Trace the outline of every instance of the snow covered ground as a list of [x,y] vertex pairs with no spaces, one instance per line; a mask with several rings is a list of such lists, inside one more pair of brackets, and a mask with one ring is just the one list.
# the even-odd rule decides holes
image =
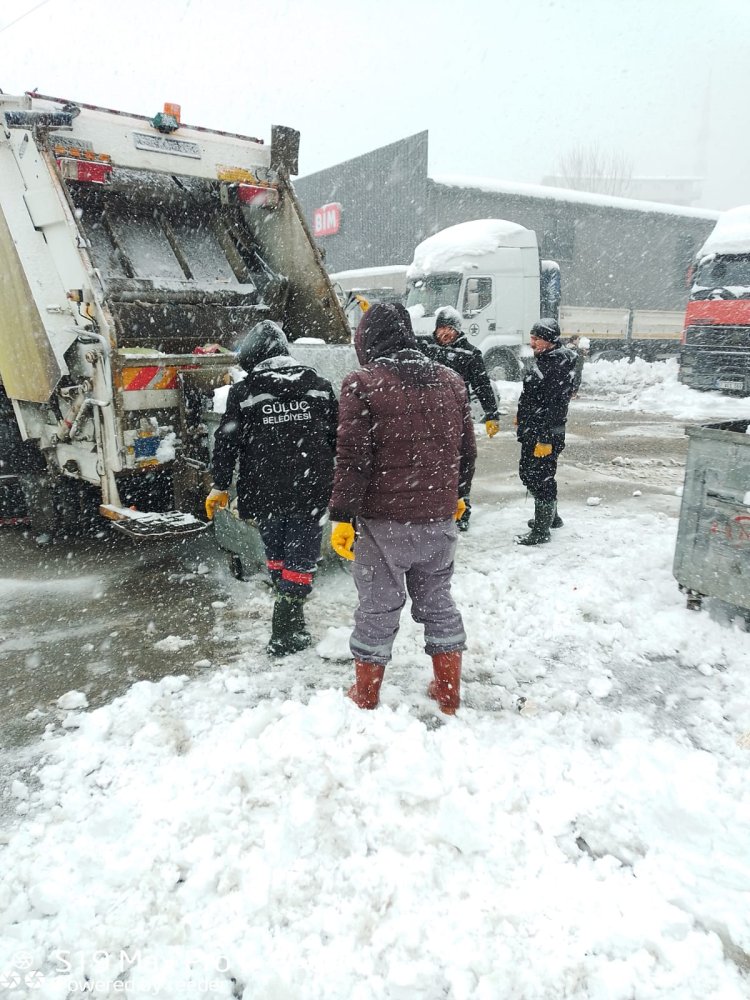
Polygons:
[[[18,819],[4,830],[0,890],[0,992],[4,999],[88,995],[170,998],[468,1000],[579,1000],[730,999],[750,997],[750,632],[722,606],[689,613],[671,574],[677,519],[643,506],[627,516],[605,505],[573,507],[549,546],[523,550],[511,542],[530,511],[521,501],[475,511],[470,533],[461,537],[454,587],[468,633],[463,707],[453,720],[439,715],[425,695],[430,670],[418,630],[406,610],[378,712],[361,712],[341,695],[353,676],[345,641],[355,599],[350,577],[336,567],[322,574],[308,608],[319,648],[273,663],[263,653],[272,598],[264,585],[217,578],[219,636],[241,641],[242,659],[223,658],[221,640],[202,678],[136,683],[124,698],[92,711],[73,693],[60,705],[61,725],[47,733],[41,765],[13,785]],[[748,402],[695,393],[677,384],[673,365],[588,365],[579,405],[608,405],[694,420],[748,417]]]

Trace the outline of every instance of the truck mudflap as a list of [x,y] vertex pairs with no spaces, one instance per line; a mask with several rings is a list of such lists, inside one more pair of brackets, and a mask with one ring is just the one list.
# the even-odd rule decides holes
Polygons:
[[113,528],[135,540],[163,539],[170,537],[176,538],[199,534],[207,530],[208,524],[189,514],[179,511],[157,512],[147,512],[106,504],[100,506],[99,510],[101,515],[109,520]]

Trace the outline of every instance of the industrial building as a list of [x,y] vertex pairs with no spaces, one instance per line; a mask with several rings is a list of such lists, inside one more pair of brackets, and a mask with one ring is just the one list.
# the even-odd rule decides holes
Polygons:
[[563,302],[568,305],[639,310],[682,310],[687,302],[688,274],[693,257],[714,226],[720,212],[522,183],[465,176],[429,175],[428,170],[428,132],[424,131],[340,164],[295,180],[294,186],[330,273],[349,269],[409,263],[417,243],[447,226],[475,219],[500,217],[536,231],[542,257],[556,260],[562,269]]

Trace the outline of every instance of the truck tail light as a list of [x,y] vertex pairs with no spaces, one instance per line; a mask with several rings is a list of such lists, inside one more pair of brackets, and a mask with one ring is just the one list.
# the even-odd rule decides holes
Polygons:
[[279,198],[278,192],[275,188],[245,183],[240,183],[238,186],[238,198],[240,203],[271,208],[277,205]]
[[105,184],[109,179],[113,169],[112,163],[93,160],[65,157],[57,160],[63,179],[86,183]]

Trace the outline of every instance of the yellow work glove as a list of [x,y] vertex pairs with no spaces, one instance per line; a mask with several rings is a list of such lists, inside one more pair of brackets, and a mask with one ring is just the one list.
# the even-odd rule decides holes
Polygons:
[[343,558],[349,560],[354,560],[354,556],[353,547],[355,539],[355,528],[350,522],[332,522],[331,539],[331,546],[336,553]]
[[217,508],[226,508],[229,504],[229,496],[228,492],[212,488],[205,501],[205,508],[206,514],[209,520],[213,519],[215,512]]
[[550,456],[552,452],[552,445],[545,443],[536,443],[533,454],[535,458],[545,458]]
[[490,438],[494,437],[494,435],[498,433],[500,428],[498,421],[492,420],[487,420],[485,424],[487,435]]
[[456,510],[454,516],[454,520],[459,521],[462,517],[466,510],[466,504],[465,499],[459,498],[457,502]]

